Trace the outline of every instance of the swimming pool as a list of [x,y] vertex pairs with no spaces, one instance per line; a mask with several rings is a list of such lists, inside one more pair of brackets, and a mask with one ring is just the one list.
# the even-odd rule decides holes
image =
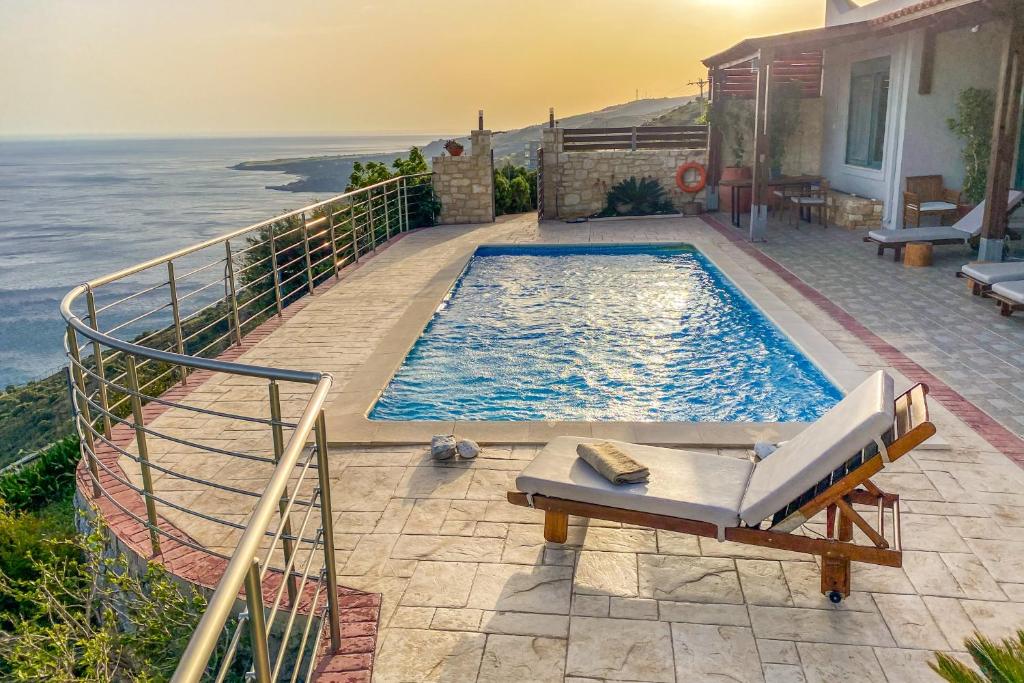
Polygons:
[[687,245],[480,246],[368,415],[373,420],[717,422],[790,422],[815,420],[843,396],[840,391],[728,278],[694,247]]

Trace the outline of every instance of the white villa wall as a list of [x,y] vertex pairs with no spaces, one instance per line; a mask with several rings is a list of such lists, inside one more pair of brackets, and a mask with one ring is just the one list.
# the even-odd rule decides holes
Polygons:
[[[977,33],[964,29],[937,34],[936,53],[932,91],[930,95],[920,95],[917,88],[921,59],[915,59],[907,105],[907,121],[902,161],[902,176],[942,174],[944,178],[946,186],[957,190],[962,189],[965,171],[961,155],[962,143],[948,128],[947,120],[956,115],[956,103],[961,91],[969,87],[996,89],[1001,47],[1005,38],[1005,29],[993,22],[980,27]],[[914,50],[920,50],[922,42],[918,40]]]
[[[911,33],[841,45],[828,48],[823,77],[824,123],[824,141],[822,147],[822,174],[829,179],[835,189],[848,193],[883,201],[885,205],[884,226],[894,226],[897,220],[893,213],[893,187],[899,186],[901,147],[907,102],[907,86],[912,68],[913,57],[912,42],[920,39]],[[846,149],[850,75],[852,63],[885,56],[891,57],[890,82],[883,161],[880,169],[872,169],[846,164]]]

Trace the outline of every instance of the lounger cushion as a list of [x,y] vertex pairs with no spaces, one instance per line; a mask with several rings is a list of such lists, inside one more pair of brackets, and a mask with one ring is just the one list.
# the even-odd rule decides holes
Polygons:
[[1003,282],[993,285],[992,291],[1017,303],[1024,304],[1024,281],[1019,280],[1017,281]]
[[[968,233],[973,237],[981,233],[986,201],[982,201],[966,215],[957,221],[953,226]],[[1024,199],[1024,192],[1017,190],[1012,190],[1008,192],[1007,207],[1007,212],[1012,212]]]
[[826,414],[755,466],[740,506],[740,517],[748,524],[755,525],[787,505],[839,467],[862,449],[892,428],[894,420],[894,388],[892,378],[880,370],[849,394]]
[[920,205],[920,210],[924,212],[941,211],[948,211],[957,209],[957,205],[952,203],[941,201],[932,201],[930,202],[925,202]]
[[908,228],[896,230],[872,230],[868,234],[872,240],[885,244],[903,244],[911,242],[929,242],[943,240],[961,240],[965,242],[970,238],[970,234],[951,226],[938,226],[934,227]]
[[1019,280],[1024,280],[1024,262],[999,262],[997,263],[972,263],[962,266],[961,271],[973,280],[988,285],[993,285],[1000,282]]
[[575,437],[559,437],[548,444],[516,479],[516,487],[521,492],[712,523],[720,527],[738,526],[740,502],[754,465],[748,460],[695,452],[630,444],[612,441],[630,456],[650,469],[651,475],[647,484],[612,485],[576,455],[576,446],[582,442],[590,443],[603,441],[599,439]]

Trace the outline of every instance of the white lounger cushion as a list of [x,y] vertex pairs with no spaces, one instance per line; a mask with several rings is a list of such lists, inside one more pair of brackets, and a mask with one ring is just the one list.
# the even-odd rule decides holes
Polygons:
[[654,447],[612,441],[630,456],[650,469],[650,480],[645,484],[613,485],[577,456],[576,448],[579,443],[594,443],[608,440],[577,437],[559,437],[549,443],[515,480],[517,489],[525,493],[706,522],[722,527],[738,526],[740,502],[754,466],[749,460],[695,452]]
[[932,201],[930,202],[925,202],[920,205],[920,210],[925,212],[932,211],[947,211],[957,209],[957,205],[952,203],[941,201]]
[[[874,230],[869,232],[869,236],[872,240],[885,244],[896,244],[917,241],[923,242],[956,239],[962,239],[966,240],[981,233],[985,204],[983,200],[966,215],[960,219],[952,226],[923,227],[892,230]],[[1012,190],[1008,192],[1007,209],[1008,213],[1013,210],[1024,200],[1024,191]],[[955,208],[952,204],[948,206]]]
[[780,447],[770,456],[756,465],[741,503],[740,518],[748,524],[754,525],[783,508],[893,427],[895,415],[893,379],[882,371],[878,371],[848,395],[827,413]]
[[983,284],[990,285],[1007,281],[1024,280],[1024,262],[1000,262],[996,263],[972,263],[962,266],[961,271],[970,278]]
[[1004,282],[993,285],[992,291],[1017,303],[1024,304],[1024,281],[1018,280],[1019,281]]
[[961,240],[965,242],[973,235],[950,225],[931,227],[908,228],[895,230],[873,230],[868,233],[870,238],[875,241],[886,244],[900,244],[917,241],[928,242],[943,240]]

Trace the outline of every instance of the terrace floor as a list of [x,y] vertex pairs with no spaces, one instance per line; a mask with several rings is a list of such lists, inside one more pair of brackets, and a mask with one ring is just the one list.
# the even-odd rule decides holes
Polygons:
[[[921,450],[897,462],[874,481],[902,496],[904,552],[903,568],[854,567],[853,594],[837,607],[818,592],[817,568],[812,556],[748,547],[616,524],[572,519],[568,545],[544,544],[539,513],[504,502],[518,471],[537,454],[537,444],[488,446],[477,460],[435,464],[424,445],[336,448],[331,455],[340,584],[383,594],[374,681],[837,681],[849,678],[892,683],[938,680],[926,666],[934,650],[958,651],[973,629],[999,637],[1024,624],[1024,472],[965,421],[955,392],[933,402],[933,420],[949,448]],[[933,269],[911,270],[881,259],[853,233],[811,228],[771,230],[769,242],[752,250],[699,219],[657,219],[565,225],[517,215],[492,225],[432,228],[407,235],[305,306],[243,355],[244,361],[334,373],[336,398],[418,293],[455,254],[474,244],[497,241],[629,242],[712,240],[865,371],[887,368],[898,376],[910,366],[883,353],[755,255],[760,249],[875,333],[1020,434],[1024,417],[1023,363],[1024,319],[1001,320],[992,304],[971,299],[951,272],[970,255],[946,248]],[[153,428],[229,448],[269,452],[269,435],[244,424],[188,417],[175,409],[154,420]],[[268,468],[161,445],[151,449],[152,460],[227,484],[255,489]],[[243,520],[253,501],[162,474],[154,483],[158,492],[188,508],[221,518]],[[267,388],[240,378],[217,378],[191,390],[187,402],[262,415]],[[212,548],[230,552],[237,534],[166,507],[160,513]],[[286,413],[301,411],[304,393],[287,394]],[[744,450],[717,450],[721,457],[747,457]]]

